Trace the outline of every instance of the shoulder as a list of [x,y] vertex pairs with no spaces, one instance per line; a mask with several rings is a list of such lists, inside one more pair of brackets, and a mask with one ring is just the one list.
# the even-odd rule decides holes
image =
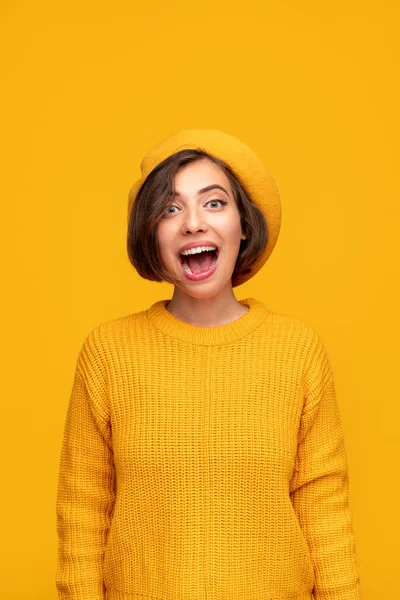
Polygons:
[[296,362],[296,368],[300,371],[303,392],[306,399],[307,408],[316,406],[329,382],[333,382],[334,376],[326,343],[323,336],[318,329],[305,320],[281,314],[274,313],[272,321],[277,331],[277,336],[281,335],[282,347],[282,359],[292,356]]
[[271,312],[269,324],[270,328],[275,332],[284,336],[293,343],[299,344],[304,352],[311,351],[313,346],[316,344],[324,344],[323,338],[315,326],[311,325],[307,320],[277,312]]
[[104,377],[111,364],[118,363],[118,358],[125,348],[135,337],[134,333],[137,329],[138,324],[142,323],[142,330],[145,322],[146,310],[134,313],[128,314],[99,323],[88,331],[85,335],[80,347],[77,360],[78,368],[84,374],[88,372],[96,372]]
[[313,376],[319,369],[322,379],[332,375],[326,342],[322,334],[316,327],[306,320],[300,318],[279,313],[272,312],[269,325],[276,340],[285,347],[288,353],[295,353],[305,376]]

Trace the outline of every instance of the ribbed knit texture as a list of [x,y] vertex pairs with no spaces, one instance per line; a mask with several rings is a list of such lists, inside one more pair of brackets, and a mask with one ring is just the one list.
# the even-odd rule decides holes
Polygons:
[[80,350],[63,434],[57,495],[57,529],[59,542],[56,584],[60,600],[328,600],[358,600],[362,599],[349,498],[349,484],[346,451],[331,366],[321,336],[306,322],[269,311],[261,301],[249,298],[239,301],[250,308],[245,315],[227,325],[205,328],[185,323],[168,312],[165,299],[142,311],[100,324],[87,335]]

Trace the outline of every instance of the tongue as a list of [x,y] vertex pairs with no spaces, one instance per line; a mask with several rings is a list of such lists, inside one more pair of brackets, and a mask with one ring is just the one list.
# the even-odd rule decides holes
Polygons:
[[204,251],[197,254],[188,255],[185,257],[188,265],[193,273],[199,273],[203,271],[209,270],[211,266],[213,257],[213,251]]

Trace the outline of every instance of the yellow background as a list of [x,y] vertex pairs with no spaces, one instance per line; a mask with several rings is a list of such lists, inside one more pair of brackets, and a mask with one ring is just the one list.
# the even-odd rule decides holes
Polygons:
[[269,166],[282,197],[282,230],[275,249],[262,272],[235,290],[236,298],[258,297],[272,310],[308,321],[323,335],[332,362],[346,438],[350,477],[350,495],[364,599],[400,598],[398,570],[399,426],[399,165],[399,3],[394,1],[228,1],[76,2],[2,2],[0,10],[2,172],[1,181],[3,320],[1,551],[0,599],[57,599],[54,578],[56,563],[55,496],[61,438],[77,355],[85,335],[100,322],[144,309],[159,299],[172,297],[172,286],[141,280],[128,261],[126,250],[127,191],[139,176],[139,164],[144,153],[163,137],[184,127],[220,128],[248,143]]

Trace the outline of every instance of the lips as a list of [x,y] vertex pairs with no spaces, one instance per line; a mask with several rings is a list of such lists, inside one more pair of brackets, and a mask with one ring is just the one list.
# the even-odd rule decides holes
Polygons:
[[201,281],[208,278],[212,276],[212,275],[216,270],[219,264],[219,252],[216,252],[215,264],[213,264],[211,268],[206,271],[201,271],[197,273],[190,273],[183,268],[183,261],[181,256],[180,258],[181,268],[186,278],[191,281]]
[[216,243],[209,240],[200,240],[195,242],[191,242],[183,246],[179,249],[178,254],[179,255],[186,250],[189,249],[196,247],[208,246],[212,246],[216,247],[217,256],[219,251],[219,247]]
[[[214,244],[209,244],[207,245],[212,245],[216,247],[215,254],[217,260],[218,262],[218,259],[220,251],[219,247]],[[178,255],[179,261],[180,259],[181,264],[183,264],[183,257],[181,253],[179,253]],[[197,246],[192,246],[195,247]]]

